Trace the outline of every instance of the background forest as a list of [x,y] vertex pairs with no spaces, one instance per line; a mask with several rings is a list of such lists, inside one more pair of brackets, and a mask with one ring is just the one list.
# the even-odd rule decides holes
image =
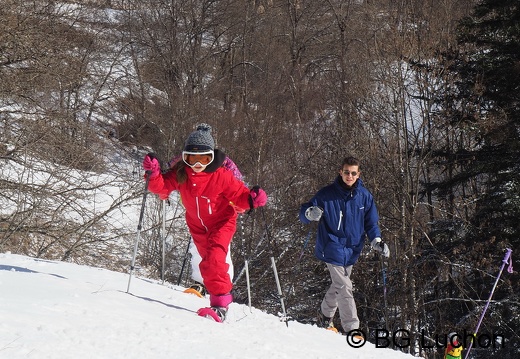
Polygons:
[[[271,197],[266,208],[242,216],[232,249],[235,266],[235,297],[238,302],[247,302],[244,262],[249,262],[253,306],[275,314],[281,310],[270,258],[275,258],[288,315],[301,322],[312,322],[329,280],[324,266],[312,257],[314,226],[303,226],[297,219],[299,205],[335,178],[341,161],[348,153],[362,159],[362,178],[377,202],[383,236],[392,253],[387,264],[367,248],[353,272],[358,308],[364,331],[408,329],[414,345],[401,349],[426,358],[440,358],[435,336],[455,331],[473,331],[491,290],[507,248],[513,249],[513,260],[519,251],[520,187],[520,5],[518,0],[371,1],[353,0],[173,0],[32,1],[0,0],[0,251],[99,266],[127,272],[139,218],[126,216],[126,208],[140,208],[144,187],[140,160],[151,150],[165,163],[181,151],[186,137],[200,121],[210,123],[218,146],[236,162],[249,185],[260,184]],[[167,203],[148,195],[138,258],[139,270],[164,279],[189,285],[189,272],[183,266],[189,237],[183,223],[182,206],[174,195]],[[518,274],[503,273],[480,331],[504,335],[504,348],[474,348],[471,358],[516,358],[520,350],[520,286]],[[431,348],[420,347],[420,333],[426,333]],[[165,238],[167,247],[163,264],[161,242]]]

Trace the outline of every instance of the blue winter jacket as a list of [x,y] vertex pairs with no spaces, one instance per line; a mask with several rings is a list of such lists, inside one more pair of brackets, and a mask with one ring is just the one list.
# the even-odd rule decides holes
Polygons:
[[372,240],[377,237],[381,237],[381,232],[378,223],[379,218],[372,194],[364,187],[362,182],[359,178],[352,189],[348,189],[341,185],[342,180],[339,175],[333,183],[319,190],[310,201],[302,205],[299,214],[300,221],[306,224],[311,223],[305,216],[305,211],[312,206],[318,206],[324,210],[318,226],[315,250],[315,256],[322,261],[335,265],[344,266],[353,265],[357,260],[362,250],[365,239],[365,234]]

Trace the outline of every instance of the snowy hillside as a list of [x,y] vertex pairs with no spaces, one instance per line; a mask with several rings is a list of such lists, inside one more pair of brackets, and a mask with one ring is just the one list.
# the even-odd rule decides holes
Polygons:
[[276,317],[243,305],[231,304],[226,324],[216,323],[196,315],[197,308],[209,305],[208,301],[182,292],[183,288],[159,283],[145,278],[132,277],[130,294],[126,294],[129,275],[102,269],[44,260],[5,253],[0,255],[0,359],[32,358],[74,359],[95,358],[137,358],[141,359],[150,358],[226,358],[313,358],[386,359],[411,358],[411,356],[367,343],[360,348],[354,348],[347,343],[345,337],[325,330],[291,321],[287,326]]

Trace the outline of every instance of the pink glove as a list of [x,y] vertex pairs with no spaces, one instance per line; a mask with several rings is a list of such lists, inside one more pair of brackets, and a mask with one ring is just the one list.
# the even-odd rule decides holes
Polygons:
[[160,166],[159,161],[158,161],[153,153],[148,153],[144,158],[143,163],[143,167],[146,172],[150,177],[150,179],[157,177],[160,173]]
[[255,186],[251,189],[250,194],[250,204],[251,208],[257,208],[263,206],[267,203],[267,199],[268,199],[266,194],[265,191],[258,186]]

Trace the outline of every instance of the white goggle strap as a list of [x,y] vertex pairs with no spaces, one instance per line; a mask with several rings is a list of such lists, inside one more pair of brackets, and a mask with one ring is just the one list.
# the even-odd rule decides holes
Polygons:
[[[204,167],[207,166],[213,162],[214,158],[214,151],[198,152],[183,151],[182,154],[182,158],[184,163],[189,166],[192,167],[197,165],[197,163]],[[211,159],[207,164],[203,164],[199,162],[197,162],[194,164],[189,164],[186,160],[186,155],[211,155]]]

